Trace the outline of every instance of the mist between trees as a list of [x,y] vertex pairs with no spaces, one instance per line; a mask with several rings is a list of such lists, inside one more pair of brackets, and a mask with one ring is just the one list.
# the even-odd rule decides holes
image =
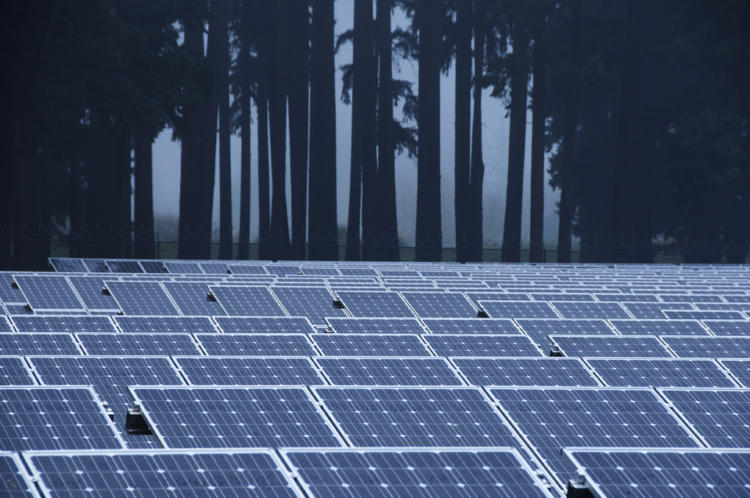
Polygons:
[[[47,256],[393,260],[612,261],[745,262],[750,223],[750,0],[613,0],[337,0],[32,0],[8,4],[3,20],[4,105],[0,229],[0,268],[43,269]],[[165,129],[170,131],[180,147],[179,214],[155,238],[153,142]],[[489,93],[509,119],[507,163],[485,162],[482,105]],[[451,114],[454,241],[442,235],[441,152],[446,136],[440,117]],[[417,180],[415,219],[400,219],[396,206],[397,156],[415,157]],[[337,131],[344,129],[350,141],[347,226],[337,224]],[[507,167],[505,205],[498,213],[484,210],[485,172]],[[545,178],[559,194],[557,243],[544,244]],[[522,234],[523,180],[527,156],[530,160],[530,232]],[[232,233],[232,168],[240,168],[239,231]],[[454,108],[441,108],[440,82],[449,69],[455,84]],[[489,242],[484,233],[485,219],[503,219],[502,238]],[[338,34],[333,27],[341,9],[353,15],[352,29]],[[403,62],[416,66],[417,81],[403,80],[393,68]],[[351,122],[336,122],[337,100],[351,106]],[[230,138],[240,136],[240,164],[231,164]],[[335,53],[351,43],[352,59],[337,68]],[[413,247],[398,238],[405,224],[415,224]],[[218,199],[218,232],[213,229],[215,195]],[[257,240],[250,240],[251,219],[257,219]],[[392,23],[394,14],[408,22]]]

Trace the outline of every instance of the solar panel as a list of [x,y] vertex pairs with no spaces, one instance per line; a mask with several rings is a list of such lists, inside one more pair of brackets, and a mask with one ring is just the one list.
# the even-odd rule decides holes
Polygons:
[[476,317],[477,311],[471,303],[462,293],[437,292],[404,292],[403,296],[409,304],[421,318],[471,318]]
[[164,286],[182,314],[187,315],[209,316],[214,315],[221,315],[225,314],[223,309],[217,302],[208,300],[209,287],[207,283],[197,282],[165,282]]
[[303,317],[228,317],[220,316],[214,318],[222,332],[229,333],[281,333],[285,334],[294,333],[311,333],[315,330],[307,318]]
[[593,302],[594,298],[591,294],[573,293],[532,293],[531,296],[535,301],[546,301],[569,302]]
[[341,442],[327,421],[320,407],[303,387],[191,387],[182,388],[132,387],[131,391],[139,401],[153,431],[167,447],[190,448],[252,447],[280,447],[341,446]]
[[324,268],[320,267],[302,267],[301,271],[303,275],[333,276],[339,276],[342,274],[334,267],[328,267]]
[[195,262],[173,261],[165,261],[164,266],[168,273],[181,274],[201,274],[203,273],[199,264]]
[[111,295],[107,295],[102,292],[105,286],[104,281],[104,277],[94,276],[70,276],[69,281],[88,310],[95,310],[118,311],[119,309],[116,302]]
[[189,334],[166,334],[132,333],[96,334],[87,333],[83,334],[77,334],[77,338],[88,355],[121,355],[125,356],[170,355],[187,355],[200,354],[196,344]]
[[23,332],[116,332],[115,327],[107,316],[95,316],[47,315],[15,315],[12,318],[17,330]]
[[591,388],[579,387],[573,388],[531,387],[522,389],[514,388],[494,388],[489,391],[518,430],[538,454],[560,483],[565,483],[575,473],[569,462],[559,451],[566,446],[669,447],[698,447],[698,442],[660,400],[649,389]]
[[610,322],[621,334],[630,335],[708,335],[708,332],[702,327],[698,321],[692,320],[611,320]]
[[470,334],[438,334],[434,335],[425,335],[424,339],[438,356],[537,356],[542,354],[530,340],[526,335]]
[[187,316],[113,316],[114,320],[121,331],[128,333],[214,333],[217,331],[208,317]]
[[750,303],[750,295],[744,294],[742,295],[724,295],[724,299],[728,302],[733,303]]
[[670,319],[683,319],[706,320],[743,320],[747,318],[740,311],[693,311],[685,310],[687,311],[663,310],[666,317]]
[[176,357],[175,360],[190,383],[194,385],[305,385],[325,384],[325,379],[321,377],[308,357],[250,357],[246,356],[222,357],[197,357]]
[[409,446],[438,447],[454,446],[475,447],[500,446],[518,446],[518,442],[505,421],[493,407],[481,390],[471,387],[457,387],[447,388],[431,387],[387,388],[365,387],[355,388],[327,386],[311,388],[317,397],[321,400],[341,431],[353,446]]
[[111,272],[116,273],[130,273],[132,274],[143,273],[143,270],[138,261],[134,260],[106,260],[105,263],[109,268]]
[[300,269],[298,266],[281,264],[277,265],[270,264],[265,267],[267,272],[273,275],[281,276],[296,275],[300,275]]
[[534,357],[524,358],[502,357],[488,358],[454,357],[450,359],[470,383],[479,386],[596,386],[601,385],[578,358],[546,358]]
[[750,448],[750,389],[659,389],[677,411],[708,444],[708,446],[716,448]]
[[76,355],[81,354],[81,351],[76,344],[72,335],[64,333],[13,333],[0,335],[0,355],[24,355],[43,354]]
[[432,356],[420,339],[418,335],[408,334],[311,334],[310,336],[324,355],[333,356]]
[[49,387],[34,386],[30,387],[0,387],[0,425],[3,429],[0,433],[0,448],[7,450],[20,451],[31,449],[102,449],[121,448],[122,444],[112,424],[99,404],[90,388],[86,387]]
[[479,306],[487,312],[490,317],[497,318],[559,318],[556,313],[548,304],[543,302],[507,301],[483,301],[479,301]]
[[702,294],[703,295],[693,294],[662,294],[658,296],[665,302],[677,302],[700,303],[721,303],[722,301],[720,296],[716,295]]
[[88,270],[81,259],[75,258],[49,258],[49,263],[55,272],[75,272],[86,273]]
[[750,450],[681,449],[677,450],[623,449],[601,449],[581,448],[577,449],[566,449],[565,453],[598,496],[619,496],[634,495],[668,497],[703,496],[742,496],[747,494],[750,484]]
[[[27,367],[22,357],[18,356],[0,356],[0,385],[6,386],[11,385],[32,385],[36,384],[33,376]],[[0,490],[2,489],[0,483]]]
[[412,318],[333,318],[329,317],[326,320],[335,333],[349,334],[354,333],[358,334],[371,333],[379,334],[383,333],[390,334],[423,334],[425,331],[418,319]]
[[731,387],[735,386],[729,377],[721,370],[717,364],[709,360],[689,360],[673,358],[656,359],[652,358],[644,359],[630,358],[626,359],[616,358],[603,359],[586,359],[587,362],[607,385],[625,387]]
[[162,261],[154,260],[139,260],[139,263],[146,273],[151,274],[155,274],[168,273]]
[[300,496],[292,481],[284,471],[281,463],[272,451],[264,450],[193,450],[185,451],[163,450],[129,450],[114,452],[97,451],[56,453],[32,452],[25,455],[30,466],[39,477],[40,488],[49,496],[111,495],[118,496],[260,496],[291,497]]
[[272,291],[278,298],[284,307],[291,315],[307,317],[315,325],[326,325],[325,317],[345,316],[344,309],[337,309],[333,307],[333,297],[325,287],[273,287]]
[[515,450],[503,448],[488,450],[474,449],[470,450],[446,449],[435,451],[403,448],[391,450],[385,449],[353,449],[309,451],[302,450],[282,452],[301,484],[310,496],[327,496],[337,492],[351,496],[456,496],[541,497],[550,496],[528,466]]
[[333,385],[411,385],[448,386],[461,385],[462,381],[456,374],[445,359],[441,358],[395,357],[365,358],[345,357],[320,357],[315,359]]
[[243,275],[262,275],[266,276],[270,274],[266,270],[265,266],[258,264],[232,264],[227,266],[232,274]]
[[554,334],[563,334],[596,335],[600,334],[609,335],[614,335],[614,331],[609,326],[606,321],[598,319],[580,319],[576,320],[556,319],[524,319],[517,321],[525,333],[531,337],[534,342],[544,348],[548,348],[552,343],[548,336]]
[[732,336],[710,337],[676,336],[662,336],[663,340],[678,357],[689,358],[725,358],[750,357],[750,337],[736,337]]
[[211,286],[210,290],[226,313],[226,314],[236,316],[285,316],[286,314],[269,290],[268,288],[262,287],[238,286]]
[[151,281],[112,281],[106,280],[105,284],[121,310],[126,314],[131,315],[174,315],[179,314],[159,282]]
[[715,334],[721,336],[726,335],[745,336],[750,336],[750,320],[705,320],[703,323]]
[[229,356],[233,355],[264,356],[308,356],[317,354],[305,335],[297,334],[196,334],[196,338],[208,355],[222,355]]
[[594,296],[601,302],[620,302],[624,303],[631,302],[658,302],[658,298],[652,294],[642,294],[616,293],[610,294],[598,293]]
[[110,269],[109,268],[103,259],[83,259],[83,261],[90,272],[99,273],[109,273]]
[[661,310],[694,310],[693,306],[689,303],[629,303],[623,303],[623,305],[635,319],[664,319],[668,317]]
[[84,308],[65,276],[57,275],[15,275],[14,278],[25,300],[33,310],[77,310]]
[[228,267],[226,263],[212,262],[202,262],[198,264],[204,274],[220,275],[224,275],[228,274]]
[[739,384],[744,387],[750,387],[750,359],[722,359],[717,361],[739,382]]
[[413,318],[414,316],[410,309],[397,293],[393,292],[369,291],[339,291],[338,296],[352,315],[356,317],[402,317]]
[[558,310],[563,318],[574,319],[590,318],[607,319],[629,319],[630,317],[626,311],[617,303],[588,303],[566,302],[552,302],[553,306]]
[[551,340],[566,356],[595,357],[673,357],[656,336],[635,336],[575,335],[551,335]]
[[0,451],[0,495],[6,497],[12,498],[31,497],[38,497],[39,495],[35,487],[25,469],[23,464],[16,453]]

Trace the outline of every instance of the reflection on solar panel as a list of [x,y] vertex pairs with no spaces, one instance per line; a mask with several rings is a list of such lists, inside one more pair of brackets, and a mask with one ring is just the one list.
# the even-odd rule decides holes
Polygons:
[[282,356],[308,356],[317,354],[305,336],[300,334],[196,334],[196,338],[208,355],[222,355],[229,356],[233,355]]
[[480,389],[469,387],[433,388],[345,388],[332,387],[312,387],[314,392],[324,403],[328,411],[351,443],[356,446],[462,446],[466,447],[507,446],[517,446],[518,442],[500,414],[496,412]]
[[639,319],[664,319],[668,317],[661,311],[665,309],[672,310],[691,310],[695,308],[689,303],[632,303],[628,302],[623,304],[634,318]]
[[452,361],[471,384],[481,386],[493,385],[498,386],[596,386],[600,385],[578,358],[515,358],[511,357],[487,358],[453,357]]
[[469,318],[476,317],[477,311],[468,299],[462,293],[406,292],[402,294],[406,300],[420,317],[425,318]]
[[326,325],[325,317],[344,316],[344,309],[337,309],[333,308],[333,297],[325,287],[274,287],[272,290],[287,311],[294,316],[306,316],[314,325]]
[[0,398],[2,405],[0,412],[0,449],[19,451],[31,449],[70,449],[121,448],[122,444],[108,418],[96,400],[92,391],[86,387],[62,387],[58,388],[44,387],[2,387],[0,391]]
[[485,310],[491,317],[496,318],[558,318],[558,316],[552,308],[547,303],[541,302],[509,301],[487,301],[481,300],[478,305]]
[[542,354],[526,335],[516,335],[460,334],[456,335],[446,334],[438,335],[425,335],[424,339],[438,356],[537,356]]
[[734,378],[744,387],[750,387],[750,359],[722,359],[717,361],[727,369]]
[[276,301],[270,291],[266,287],[234,286],[211,286],[210,290],[226,313],[227,315],[242,316],[285,316],[286,314]]
[[87,334],[76,334],[87,355],[120,355],[133,356],[156,355],[188,355],[201,354],[189,334],[166,334],[132,333],[95,334],[85,333]]
[[348,357],[342,358],[320,357],[315,359],[331,382],[336,385],[418,385],[443,386],[462,385],[461,381],[444,358],[354,358]]
[[36,315],[16,315],[12,317],[18,332],[115,332],[116,330],[108,317],[104,316]]
[[424,323],[431,332],[438,334],[519,334],[520,330],[508,319],[487,319],[471,318],[469,319],[425,319]]
[[138,387],[130,388],[134,395],[139,401],[153,431],[167,447],[192,448],[247,447],[280,447],[341,446],[340,441],[326,421],[320,409],[305,389],[296,387],[274,388],[213,387],[160,388]]
[[587,303],[565,302],[553,302],[554,307],[558,310],[563,318],[576,319],[587,318],[610,319],[616,318],[627,319],[631,317],[622,309],[618,303]]
[[587,362],[604,381],[608,386],[637,387],[734,387],[734,384],[712,360],[655,359],[618,359],[588,359]]
[[668,450],[584,449],[565,449],[565,451],[598,496],[621,496],[632,495],[668,497],[703,496],[742,496],[747,494],[750,486],[750,451],[700,449]]
[[214,318],[222,332],[229,333],[281,333],[285,334],[294,333],[309,333],[314,332],[314,329],[306,317],[228,317],[220,316]]
[[211,320],[207,317],[162,316],[115,316],[114,319],[121,331],[135,333],[139,332],[148,333],[213,333],[217,330],[213,327]]
[[256,496],[292,497],[298,495],[291,480],[284,472],[281,464],[272,452],[257,450],[228,451],[220,450],[196,450],[186,451],[154,450],[156,451],[82,452],[51,453],[33,452],[27,455],[27,460],[40,478],[40,487],[50,496],[110,495],[121,496]]
[[0,496],[12,498],[29,497],[34,497],[39,496],[19,457],[13,453],[0,451]]
[[475,450],[446,449],[437,451],[406,449],[391,450],[383,449],[354,449],[350,450],[296,451],[283,451],[284,455],[310,496],[328,496],[337,492],[351,496],[420,496],[424,497],[451,496],[544,497],[549,496],[531,470],[516,451],[511,449]]
[[16,275],[14,278],[18,286],[24,297],[23,301],[27,302],[33,310],[74,310],[83,309],[83,306],[65,277],[56,275]]
[[326,320],[332,329],[337,333],[355,333],[359,334],[363,333],[410,334],[423,334],[425,330],[417,319],[413,318],[350,318],[327,318]]
[[0,355],[24,355],[43,354],[76,355],[81,354],[80,350],[74,341],[72,335],[64,333],[13,333],[0,336]]
[[536,450],[562,484],[575,474],[569,463],[559,450],[565,446],[675,447],[697,447],[698,443],[654,393],[647,389],[591,388],[558,388],[544,387],[523,389],[505,388],[490,389],[491,395],[496,398],[513,423]]
[[638,336],[570,335],[551,335],[551,339],[566,356],[591,357],[673,357],[656,336]]
[[178,312],[161,286],[159,282],[115,281],[108,280],[104,282],[120,308],[125,314],[132,315],[176,315]]
[[729,321],[713,320],[705,320],[704,323],[715,335],[734,335],[741,336],[743,335],[750,336],[750,320]]
[[689,358],[721,358],[750,357],[750,337],[736,337],[732,336],[710,337],[661,336],[663,340],[678,357]]
[[164,286],[183,315],[199,315],[208,316],[225,314],[222,308],[217,302],[208,300],[207,297],[209,290],[208,284],[199,282],[165,282]]
[[100,310],[115,311],[119,310],[118,306],[113,297],[102,292],[105,286],[104,281],[104,277],[90,276],[70,276],[69,281],[81,299],[87,310]]
[[707,331],[702,327],[698,321],[692,320],[668,320],[611,320],[612,325],[622,334],[629,335],[667,335],[671,334],[676,335],[708,335]]
[[177,357],[175,360],[191,384],[196,385],[306,385],[325,384],[324,379],[319,375],[310,359],[305,357],[209,357]]
[[710,447],[719,448],[750,448],[750,390],[744,389],[660,389],[661,393],[672,403],[674,407],[687,421],[696,432],[703,437]]
[[432,356],[426,348],[417,335],[402,334],[312,334],[310,336],[317,345],[324,355],[333,356]]
[[0,356],[0,385],[32,385],[36,383],[32,375],[26,366],[21,356]]

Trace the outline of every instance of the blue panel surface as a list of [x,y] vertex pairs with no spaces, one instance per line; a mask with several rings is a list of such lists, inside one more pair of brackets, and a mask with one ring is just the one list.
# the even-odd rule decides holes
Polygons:
[[689,358],[723,358],[750,357],[750,337],[736,337],[732,336],[708,337],[662,336],[663,340],[678,357]]
[[204,316],[221,315],[225,314],[223,309],[217,302],[208,300],[209,287],[207,283],[195,282],[165,282],[163,285],[183,315],[193,315]]
[[116,273],[143,273],[143,270],[139,264],[137,260],[106,260],[105,263],[109,268],[111,272]]
[[723,320],[704,320],[704,324],[716,335],[750,336],[750,320],[731,320],[727,321]]
[[633,317],[637,319],[664,319],[668,317],[661,310],[691,310],[695,308],[689,303],[623,303]]
[[281,447],[340,446],[341,444],[318,407],[303,388],[292,387],[282,388],[195,387],[177,388],[130,388],[139,401],[153,429],[167,447],[192,448],[249,447]]
[[75,272],[86,273],[88,270],[82,260],[77,258],[50,258],[49,262],[54,271],[59,272]]
[[472,318],[468,319],[425,319],[424,323],[432,333],[439,334],[519,334],[520,330],[509,319]]
[[346,316],[343,309],[333,308],[333,297],[325,287],[275,287],[271,290],[277,297],[289,314],[293,316],[302,316],[306,317],[315,325],[326,325],[325,317]]
[[333,356],[432,356],[417,335],[406,334],[312,334],[310,336],[320,349],[324,355]]
[[83,309],[83,306],[66,278],[61,275],[16,275],[14,278],[26,301],[34,310],[76,310]]
[[738,311],[681,311],[665,310],[664,313],[668,319],[683,319],[706,320],[741,320],[748,318]]
[[78,334],[77,337],[88,355],[112,355],[135,356],[158,355],[191,355],[200,354],[196,344],[189,334],[162,334],[140,333],[116,333],[114,334]]
[[86,332],[115,332],[116,330],[109,318],[105,316],[90,316],[52,315],[15,315],[12,318],[18,332],[67,332],[71,333]]
[[181,274],[203,274],[199,264],[195,262],[173,261],[167,261],[163,263],[169,274],[170,273]]
[[34,497],[39,496],[33,484],[22,463],[16,454],[9,452],[0,452],[0,496],[8,498]]
[[220,316],[214,318],[222,332],[227,333],[275,333],[279,334],[300,333],[311,333],[315,331],[310,322],[304,317],[228,317]]
[[599,319],[626,319],[630,318],[627,312],[617,303],[586,303],[564,302],[553,302],[554,307],[558,310],[563,318],[572,319],[592,318]]
[[545,348],[549,347],[551,341],[548,336],[554,334],[567,334],[590,335],[599,334],[610,335],[614,335],[614,331],[608,326],[606,321],[598,319],[582,319],[576,320],[554,319],[526,319],[522,320],[516,320],[522,329],[530,336],[535,343]]
[[88,310],[120,310],[112,296],[103,293],[105,276],[70,276],[69,281]]
[[424,328],[416,318],[327,318],[327,321],[335,332],[344,334],[349,333],[356,333],[358,334],[369,333],[382,334],[380,333],[395,334],[421,334],[425,332]]
[[599,383],[578,359],[572,358],[514,358],[510,357],[492,358],[477,358],[455,357],[451,359],[470,384],[481,386],[599,386]]
[[14,333],[0,335],[0,355],[22,355],[45,354],[68,355],[75,355],[82,354],[74,340],[72,335],[64,333]]
[[267,287],[236,286],[210,286],[211,292],[228,315],[243,316],[285,316],[286,314],[277,302]]
[[217,355],[280,356],[308,356],[317,354],[305,335],[299,334],[197,334],[196,338],[208,355]]
[[397,293],[393,292],[351,291],[339,291],[337,294],[351,314],[356,317],[401,317],[414,318],[413,313]]
[[105,283],[121,310],[128,315],[176,315],[178,312],[161,286],[159,282],[113,281],[105,281]]
[[115,316],[114,319],[121,331],[128,333],[213,333],[217,331],[208,317],[163,316]]
[[743,387],[750,387],[750,359],[721,359],[723,360],[718,360],[730,373]]
[[306,357],[237,357],[197,356],[195,357],[176,357],[175,360],[187,378],[190,384],[197,385],[309,385],[325,384],[324,378],[319,375],[310,359]]
[[478,303],[491,317],[496,318],[558,318],[557,314],[547,303],[541,302],[509,301],[485,301],[483,300]]
[[0,385],[6,386],[13,385],[33,385],[36,383],[32,375],[26,366],[22,357],[18,356],[0,356]]
[[608,386],[637,387],[733,387],[736,386],[712,360],[657,359],[651,358],[645,359],[588,359],[587,361]]
[[551,335],[551,339],[566,356],[591,357],[673,357],[656,336],[631,336],[579,335]]
[[514,356],[518,357],[527,356],[538,356],[542,354],[539,350],[526,335],[498,335],[462,334],[456,335],[446,334],[434,335],[425,335],[424,339],[438,356]]
[[492,446],[517,446],[518,442],[500,415],[477,388],[351,388],[321,387],[312,389],[323,402],[342,431],[355,446],[471,446],[475,447]]
[[708,335],[708,332],[702,327],[698,321],[692,320],[668,320],[611,320],[612,324],[622,335]]
[[443,293],[425,292],[404,292],[403,296],[415,311],[418,316],[422,318],[471,318],[476,317],[477,311],[471,303],[463,294],[448,292]]
[[344,358],[320,357],[315,359],[333,385],[400,385],[447,386],[460,385],[463,383],[444,358],[439,358]]

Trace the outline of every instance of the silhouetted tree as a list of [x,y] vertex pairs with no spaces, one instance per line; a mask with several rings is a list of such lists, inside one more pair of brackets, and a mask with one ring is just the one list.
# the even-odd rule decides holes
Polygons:
[[458,261],[466,261],[468,257],[468,248],[473,223],[471,210],[469,209],[470,197],[469,189],[470,183],[470,159],[471,151],[470,147],[471,81],[472,76],[471,65],[472,61],[471,52],[472,0],[456,0],[456,51],[455,116],[454,178],[455,200],[456,257]]

